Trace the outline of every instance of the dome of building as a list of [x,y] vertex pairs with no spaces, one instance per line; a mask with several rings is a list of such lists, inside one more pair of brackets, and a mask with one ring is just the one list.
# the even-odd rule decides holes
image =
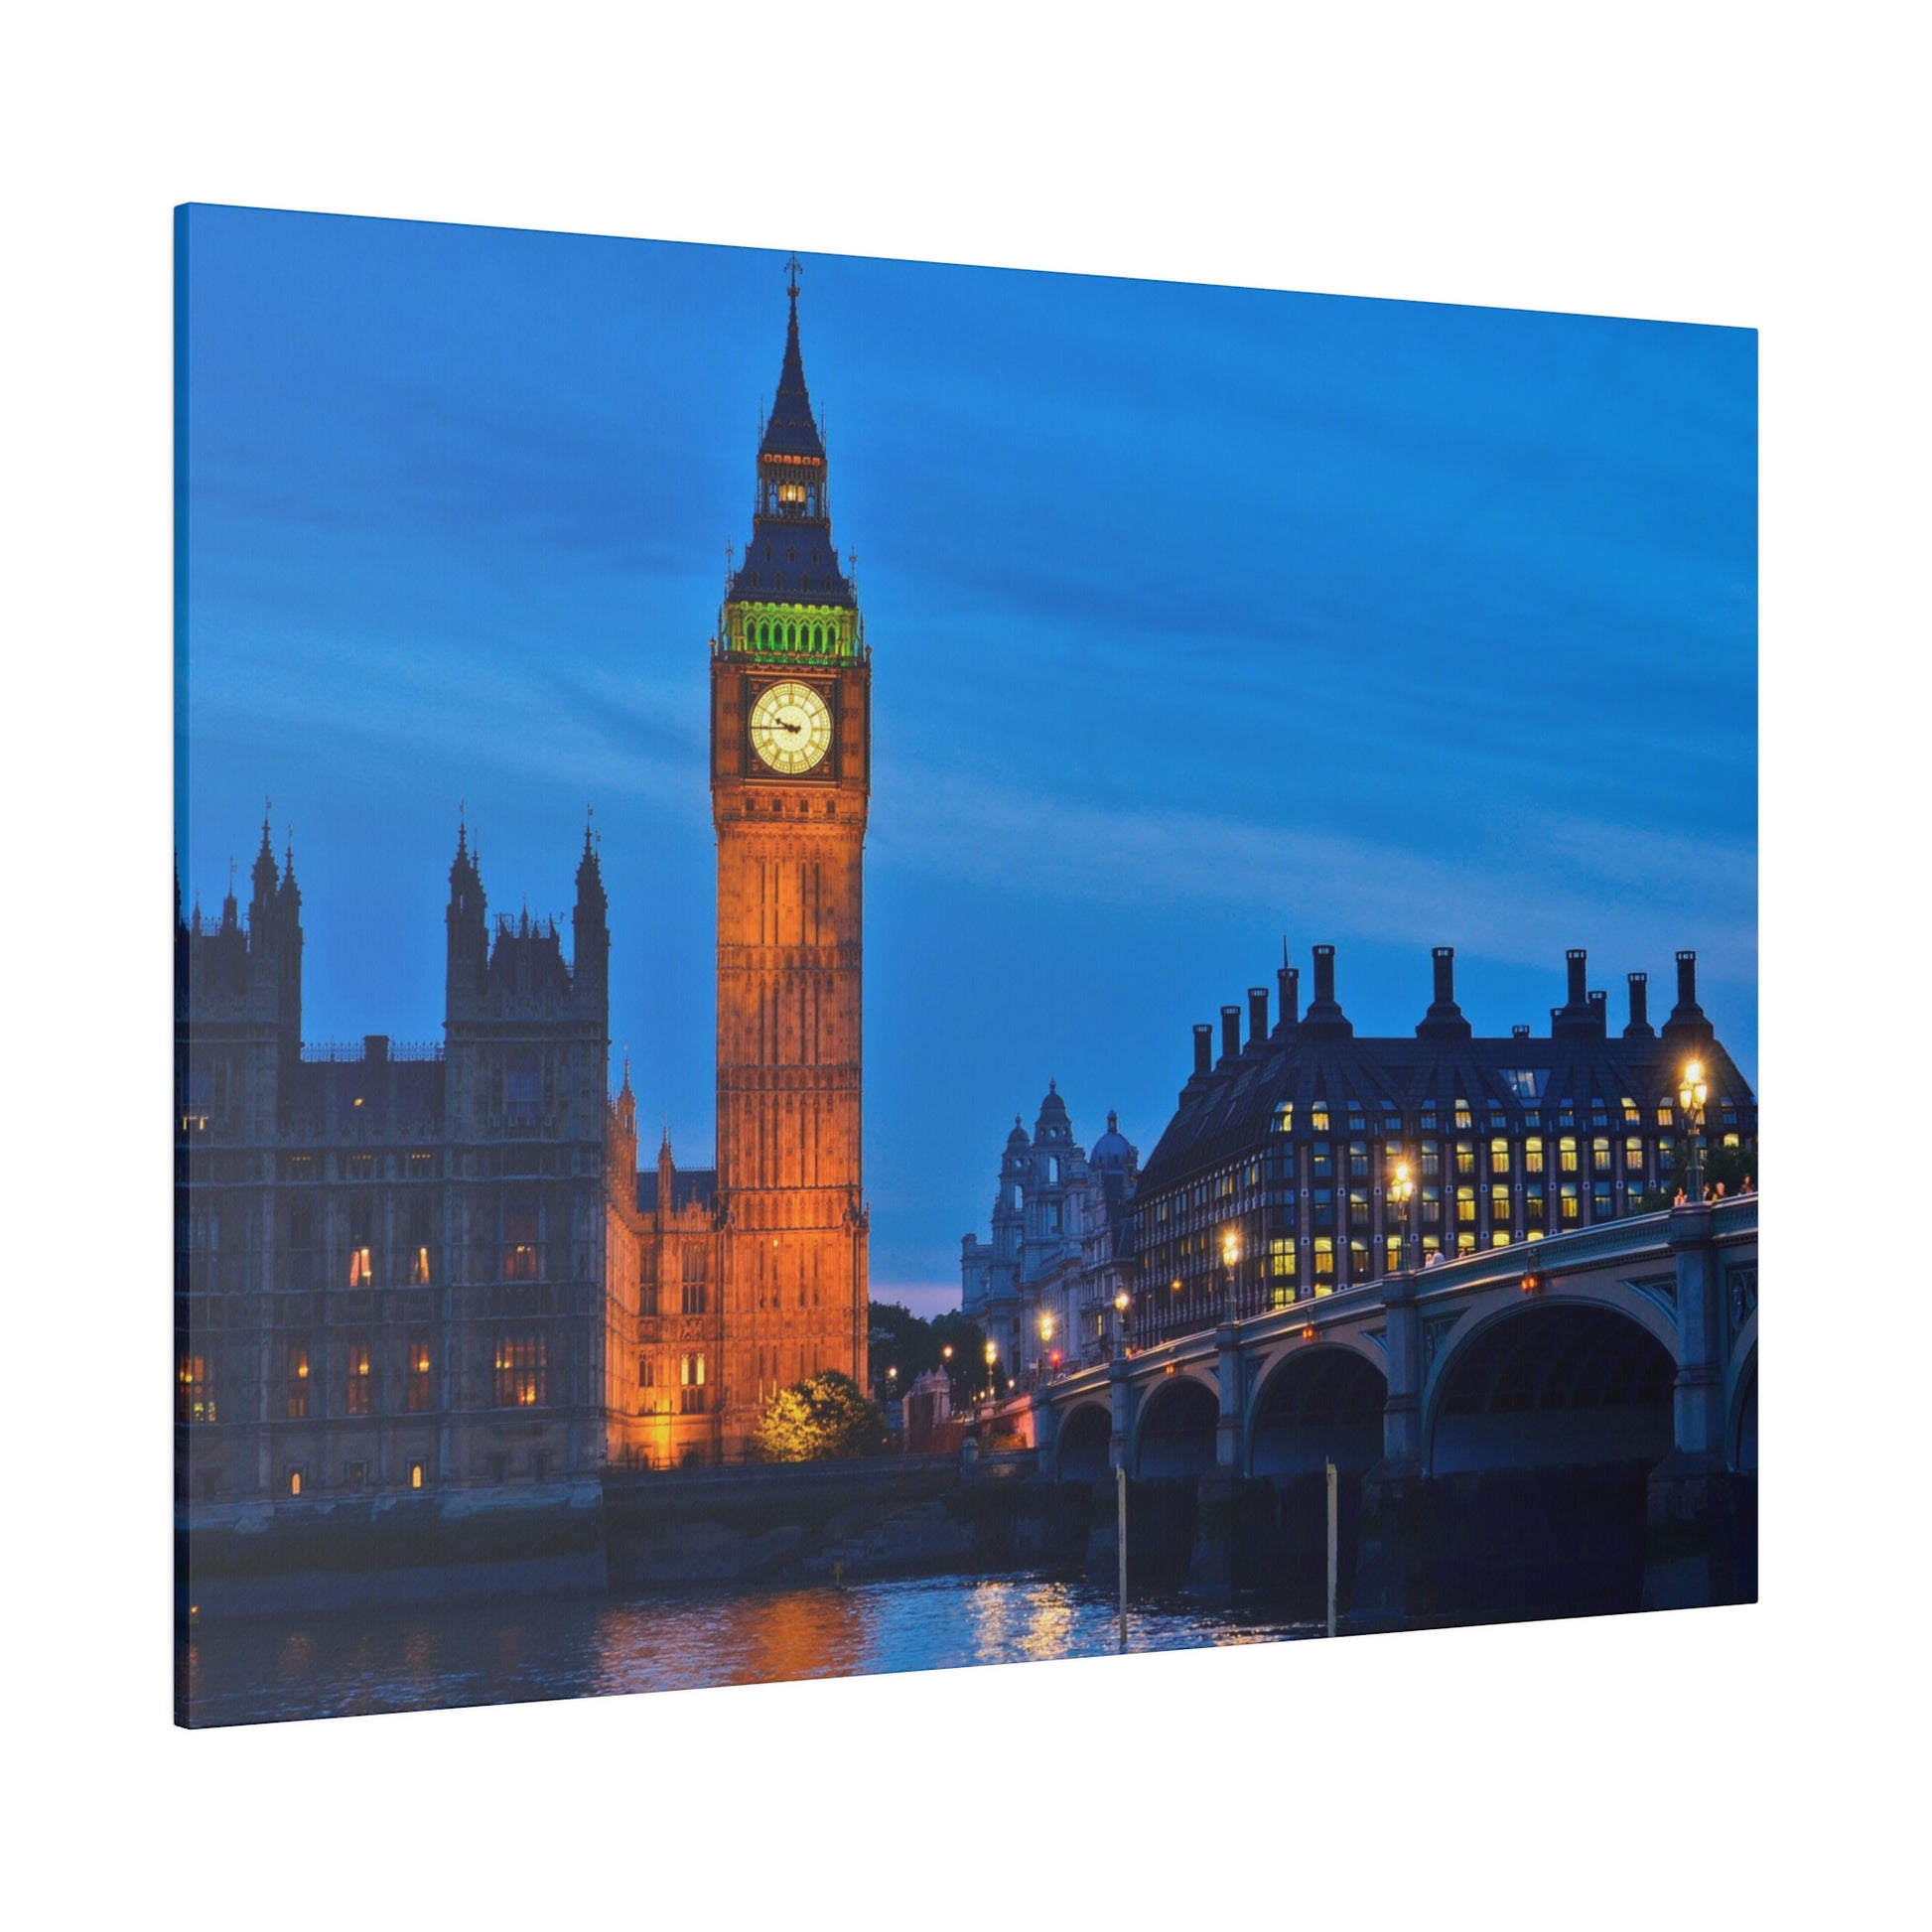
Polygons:
[[1007,1146],[1008,1150],[1027,1149],[1031,1144],[1020,1117],[1016,1115],[1013,1129],[1008,1137]]
[[1095,1143],[1088,1157],[1090,1167],[1097,1169],[1124,1169],[1134,1157],[1135,1152],[1130,1143],[1119,1133],[1117,1111],[1109,1110],[1107,1130]]
[[1058,1095],[1055,1080],[1049,1079],[1049,1089],[1041,1104],[1035,1130],[1036,1136],[1051,1138],[1070,1138],[1070,1119],[1063,1099]]

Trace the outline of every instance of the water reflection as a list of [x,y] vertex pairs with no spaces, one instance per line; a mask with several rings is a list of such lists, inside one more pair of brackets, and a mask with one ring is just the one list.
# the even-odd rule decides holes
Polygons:
[[[201,1624],[177,1648],[177,1679],[196,1725],[222,1725],[1109,1654],[1118,1648],[1115,1599],[1087,1584],[1041,1577],[950,1578],[705,1596],[544,1599]],[[1178,1598],[1141,1598],[1131,1606],[1129,1650],[1159,1650],[1311,1636],[1319,1629],[1259,1598],[1210,1607]]]

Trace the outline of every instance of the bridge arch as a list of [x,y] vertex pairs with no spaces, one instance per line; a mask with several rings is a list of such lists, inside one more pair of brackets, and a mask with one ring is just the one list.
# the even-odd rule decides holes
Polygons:
[[1219,1397],[1217,1383],[1205,1374],[1183,1371],[1161,1378],[1143,1399],[1135,1427],[1132,1471],[1137,1478],[1209,1474],[1215,1467]]
[[1451,1333],[1425,1395],[1424,1466],[1431,1475],[1646,1458],[1654,1465],[1673,1446],[1672,1393],[1677,1368],[1673,1343],[1657,1331],[1666,1325],[1605,1298],[1576,1296],[1557,1298],[1511,1298],[1463,1322]]
[[1109,1474],[1112,1417],[1109,1405],[1088,1399],[1077,1404],[1062,1418],[1057,1432],[1055,1477],[1061,1481],[1104,1480]]
[[1342,1343],[1321,1341],[1288,1349],[1266,1364],[1259,1375],[1246,1422],[1245,1459],[1247,1472],[1255,1476],[1320,1473],[1329,1459],[1345,1474],[1365,1471],[1382,1457],[1387,1379],[1379,1362],[1365,1350]]
[[1727,1405],[1726,1426],[1726,1452],[1730,1468],[1737,1473],[1755,1475],[1757,1471],[1757,1368],[1755,1344],[1755,1318],[1753,1314],[1748,1337],[1740,1335],[1734,1381]]

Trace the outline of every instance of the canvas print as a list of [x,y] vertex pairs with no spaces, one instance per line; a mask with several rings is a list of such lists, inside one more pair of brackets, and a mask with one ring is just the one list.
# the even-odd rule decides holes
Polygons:
[[1750,1601],[1756,1599],[1755,334],[1736,329],[196,206],[177,210],[176,1018],[176,1716],[195,1726]]

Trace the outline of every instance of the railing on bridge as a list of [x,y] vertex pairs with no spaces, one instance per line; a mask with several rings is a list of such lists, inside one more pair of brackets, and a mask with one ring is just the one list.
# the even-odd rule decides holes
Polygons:
[[[1442,1261],[1419,1272],[1424,1291],[1473,1288],[1518,1278],[1529,1268],[1539,1272],[1587,1266],[1603,1258],[1669,1254],[1670,1208],[1645,1215],[1628,1216],[1529,1242],[1519,1242]],[[1211,1293],[1203,1286],[1144,1291],[1131,1313],[1128,1340],[1134,1351],[1208,1334],[1229,1318],[1246,1322],[1289,1310],[1311,1311],[1333,1295],[1339,1299],[1381,1290],[1385,1276],[1327,1291],[1249,1283]],[[1723,1239],[1756,1228],[1757,1194],[1711,1200],[1713,1238]]]

